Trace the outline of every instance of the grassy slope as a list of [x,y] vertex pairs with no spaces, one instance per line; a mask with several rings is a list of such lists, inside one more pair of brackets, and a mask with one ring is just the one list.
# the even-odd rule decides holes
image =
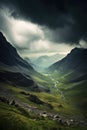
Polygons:
[[[53,109],[51,109],[47,107],[42,105],[38,105],[28,100],[27,96],[21,95],[20,92],[21,90],[14,87],[12,87],[12,88],[15,93],[17,97],[21,99],[25,102],[25,101],[30,104],[39,108],[39,109],[55,112],[61,113],[62,115],[69,116],[76,116],[76,114],[78,118],[80,117],[84,118],[84,114],[85,112],[85,117],[87,117],[87,115],[86,108],[87,108],[86,104],[87,100],[86,96],[87,90],[87,82],[82,82],[72,83],[66,82],[70,79],[69,74],[66,75],[59,78],[58,76],[54,76],[53,78],[59,81],[57,85],[57,86],[63,93],[66,99],[65,100],[62,98],[60,93],[54,88],[54,84],[52,80],[48,77],[50,76],[36,77],[34,77],[36,81],[37,82],[43,85],[43,86],[47,86],[49,89],[50,87],[51,93],[47,93],[41,92],[40,93],[30,92],[31,94],[35,95],[40,99],[45,102],[51,104],[53,107]],[[59,105],[61,105],[64,107],[59,107]],[[79,104],[82,103],[79,107],[78,104]],[[66,78],[67,76],[68,78]]]
[[[47,93],[41,92],[40,93],[34,92],[29,92],[23,89],[24,88],[20,88],[10,85],[8,85],[4,83],[0,83],[0,91],[5,93],[0,93],[1,94],[7,95],[7,97],[11,97],[17,99],[30,105],[35,107],[35,106],[39,109],[50,112],[57,112],[62,115],[66,117],[70,117],[72,118],[76,116],[77,116],[78,119],[80,117],[83,118],[85,114],[86,118],[86,108],[84,112],[83,107],[80,106],[79,108],[77,105],[78,101],[84,97],[82,96],[84,95],[85,98],[86,98],[86,83],[70,83],[65,82],[65,77],[62,77],[57,79],[57,76],[53,77],[57,80],[62,81],[57,84],[57,87],[61,89],[66,97],[66,100],[63,100],[60,94],[56,91],[55,90],[53,86],[54,85],[53,82],[48,76],[46,77],[43,76],[43,78],[40,78],[34,77],[36,81],[44,86],[49,86],[47,87],[51,89],[51,93]],[[32,116],[26,116],[23,112],[12,106],[9,106],[3,103],[0,103],[0,124],[1,130],[15,130],[13,129],[22,130],[44,130],[56,130],[60,128],[62,129],[60,130],[86,130],[86,127],[82,127],[70,126],[71,127],[62,126],[57,123],[56,122],[45,118],[46,119],[41,119],[41,117],[38,121],[37,116],[37,115],[31,113],[28,114]],[[41,100],[52,105],[53,107],[53,109],[49,108],[48,107],[43,105],[39,105],[29,100],[28,96],[24,95],[21,94],[22,91],[24,91],[36,96]],[[85,89],[83,89],[83,95],[82,94],[82,86],[85,87]],[[77,87],[76,91],[74,88],[75,85],[77,85],[76,89]],[[83,102],[87,101],[86,99],[84,99],[82,102]],[[61,105],[64,107],[59,107]],[[84,86],[82,85],[84,84]],[[80,84],[80,88],[79,86]],[[84,93],[85,91],[85,95]],[[84,105],[83,103],[82,105]],[[4,125],[5,124],[7,125]]]
[[[79,114],[86,118],[87,116],[87,80],[85,80],[77,82],[69,82],[70,79],[74,79],[72,78],[72,74],[70,73],[67,74],[62,76],[59,76],[57,72],[57,75],[56,73],[52,75],[51,76],[56,80],[54,81],[58,81],[57,88],[61,90],[63,93],[66,99],[65,103],[66,101],[69,105],[68,107],[70,106],[75,109],[75,113],[76,111],[81,113]],[[75,76],[74,77],[75,79]]]
[[21,111],[16,108],[12,106],[6,105],[8,104],[0,103],[0,130],[16,130],[14,129],[19,130],[86,130],[86,129],[85,125],[84,127],[70,126],[71,127],[67,126],[64,126],[60,125],[55,121],[50,120],[46,118],[40,118],[35,115],[32,113],[27,114],[27,115],[26,117],[25,112]]

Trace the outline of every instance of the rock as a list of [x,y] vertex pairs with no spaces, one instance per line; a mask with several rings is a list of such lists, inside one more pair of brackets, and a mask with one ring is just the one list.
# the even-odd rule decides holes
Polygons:
[[65,122],[67,126],[70,126],[71,124],[69,120],[66,120]]
[[10,105],[15,105],[13,106],[18,107],[18,104],[14,101],[16,100],[11,100],[11,101],[5,97],[0,97],[0,101],[6,103]]
[[59,108],[63,108],[63,105],[59,104],[58,106]]
[[15,107],[19,107],[19,105],[17,104],[15,104]]
[[48,117],[48,114],[45,112],[41,113],[40,112],[40,116],[44,117]]
[[4,97],[0,97],[0,101],[5,103],[9,104],[9,100],[8,99]]
[[58,120],[60,117],[58,115],[54,115],[53,119],[56,120]]
[[48,117],[49,119],[53,119],[53,115],[52,114],[48,114]]
[[27,96],[27,95],[31,95],[29,93],[22,91],[20,93]]
[[60,124],[63,124],[63,122],[61,118],[59,118],[58,121]]
[[40,100],[37,96],[33,95],[30,95],[29,98],[29,100],[37,104],[44,104],[44,102]]
[[70,119],[70,124],[74,124],[74,120],[72,119]]
[[15,103],[16,105],[15,100],[11,100],[9,104],[10,105],[15,105]]

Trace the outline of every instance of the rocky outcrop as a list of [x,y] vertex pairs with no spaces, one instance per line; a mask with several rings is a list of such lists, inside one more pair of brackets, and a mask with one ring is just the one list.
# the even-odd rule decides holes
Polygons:
[[50,104],[39,99],[36,95],[30,94],[24,91],[19,92],[24,95],[32,102],[39,105],[43,105],[51,109],[53,109],[53,106]]
[[9,100],[8,99],[4,97],[0,97],[0,101],[5,103],[9,104]]
[[87,123],[83,121],[79,120],[69,119],[62,117],[58,114],[50,113],[46,111],[42,111],[40,110],[36,107],[31,106],[28,104],[21,102],[20,103],[16,101],[13,99],[11,99],[11,100],[5,97],[0,97],[0,102],[7,103],[5,104],[16,106],[14,107],[18,107],[16,108],[21,111],[25,116],[28,116],[30,111],[36,114],[37,114],[38,117],[49,118],[49,119],[57,121],[59,124],[68,126],[73,125],[80,125],[78,126],[83,125],[87,125]]
[[30,95],[29,98],[29,100],[37,104],[44,104],[44,102],[40,100],[37,96],[33,95]]

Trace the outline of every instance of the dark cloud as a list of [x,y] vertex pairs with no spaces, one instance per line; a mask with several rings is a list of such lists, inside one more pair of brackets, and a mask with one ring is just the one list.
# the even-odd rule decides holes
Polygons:
[[12,16],[18,18],[18,17],[27,19],[32,21],[41,25],[44,25],[48,27],[53,30],[54,33],[52,38],[57,42],[63,43],[61,42],[63,42],[71,44],[79,44],[80,39],[81,40],[83,40],[87,41],[87,1],[85,0],[0,0],[2,1],[1,4],[8,6],[11,8],[16,7],[16,10],[12,12]]

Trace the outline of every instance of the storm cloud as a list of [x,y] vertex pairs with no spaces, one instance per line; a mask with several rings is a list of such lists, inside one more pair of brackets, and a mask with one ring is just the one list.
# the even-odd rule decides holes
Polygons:
[[52,30],[55,37],[52,39],[50,40],[55,40],[56,42],[60,42],[60,43],[64,42],[70,44],[79,44],[80,40],[82,40],[87,41],[87,6],[87,2],[83,0],[75,0],[77,1],[71,0],[25,0],[27,1],[23,0],[1,0],[1,5],[7,6],[10,8],[14,8],[14,11],[10,14],[14,17],[19,18],[23,18],[27,20],[29,20],[42,26],[46,26]]

